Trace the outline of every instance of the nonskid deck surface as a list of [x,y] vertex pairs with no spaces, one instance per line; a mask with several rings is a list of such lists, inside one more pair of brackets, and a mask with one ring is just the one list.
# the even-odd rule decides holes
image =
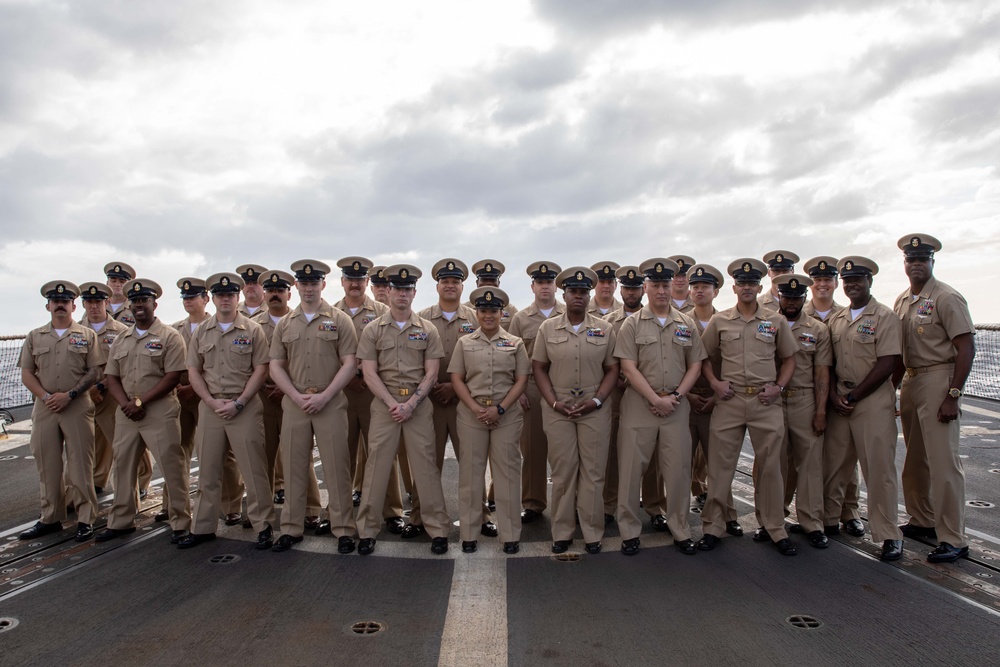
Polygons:
[[[427,537],[405,540],[382,531],[374,556],[338,555],[334,538],[310,536],[288,553],[259,552],[253,548],[254,531],[219,525],[219,539],[182,552],[169,544],[169,528],[151,520],[161,503],[157,488],[144,503],[136,534],[103,544],[73,542],[71,529],[31,542],[18,541],[15,534],[35,521],[38,481],[27,448],[26,423],[14,424],[10,440],[0,441],[0,649],[4,664],[345,664],[454,665],[837,664],[891,658],[934,663],[969,664],[1000,652],[1000,545],[996,504],[1000,463],[1000,405],[974,399],[966,401],[962,445],[968,483],[971,558],[952,565],[929,565],[924,558],[931,546],[908,540],[902,561],[882,564],[870,539],[838,535],[827,550],[816,550],[793,534],[800,555],[790,559],[750,539],[754,522],[749,471],[752,450],[746,445],[734,492],[746,537],[725,539],[715,551],[687,557],[674,550],[670,536],[644,527],[641,552],[631,559],[620,554],[617,526],[609,526],[601,555],[585,554],[579,533],[568,558],[551,555],[548,516],[524,527],[520,554],[504,555],[496,538],[480,538],[476,554],[462,554],[456,525],[445,557],[432,555]],[[457,464],[446,459],[443,483],[450,513],[457,516]],[[701,533],[698,514],[690,514],[695,537]]]

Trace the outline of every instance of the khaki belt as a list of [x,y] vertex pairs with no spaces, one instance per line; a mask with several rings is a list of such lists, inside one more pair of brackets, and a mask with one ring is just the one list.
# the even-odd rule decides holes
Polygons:
[[221,393],[219,394],[214,394],[213,397],[214,398],[222,400],[232,400],[236,399],[241,395],[238,393]]
[[699,388],[695,387],[697,388],[693,388],[688,392],[691,394],[708,397],[713,395],[714,391],[710,388]]
[[764,388],[760,386],[741,386],[731,385],[731,386],[737,394],[755,395],[763,391]]
[[790,388],[782,392],[782,396],[787,398],[788,397],[807,395],[812,393],[812,388]]
[[494,405],[494,401],[493,401],[492,397],[479,396],[481,397],[473,397],[476,401],[485,407],[489,407]]
[[656,392],[657,396],[660,397],[664,397],[673,395],[677,391],[675,390],[671,391],[668,391]]
[[400,396],[408,396],[414,393],[415,390],[407,388],[391,388],[387,387],[387,390],[392,394]]
[[906,367],[906,373],[908,376],[913,377],[919,374],[941,370],[950,370],[954,368],[954,364],[948,363],[943,364],[938,364],[922,367]]

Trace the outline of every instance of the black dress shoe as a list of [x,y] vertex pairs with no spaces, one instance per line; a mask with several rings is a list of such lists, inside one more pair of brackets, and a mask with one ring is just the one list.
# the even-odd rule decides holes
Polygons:
[[271,550],[275,552],[283,552],[291,549],[292,545],[303,541],[303,536],[293,536],[285,534],[280,536],[273,546]]
[[169,512],[165,509],[164,509],[157,512],[153,517],[155,522],[166,522],[169,518]]
[[45,523],[38,521],[33,527],[19,534],[19,540],[29,540],[49,534],[61,531],[63,527],[61,522]]
[[355,490],[352,495],[352,503],[354,507],[359,507],[361,500],[361,491]]
[[651,524],[654,530],[661,532],[669,532],[669,529],[666,516],[664,515],[656,515],[651,517]]
[[775,548],[783,555],[788,556],[792,556],[797,555],[797,549],[787,537],[774,543]]
[[823,531],[825,535],[830,536],[835,536],[840,534],[840,530],[839,525],[829,525],[824,527]]
[[202,534],[186,533],[177,543],[178,549],[186,549],[194,547],[204,542],[207,542],[216,539],[216,533]]
[[239,524],[242,520],[242,514],[238,513],[227,513],[224,518],[224,524],[228,526],[233,526]]
[[558,554],[566,552],[571,544],[573,540],[561,540],[557,541],[554,541],[551,548],[552,552]]
[[752,538],[754,542],[767,542],[772,541],[768,531],[765,527],[759,527],[754,533]]
[[347,536],[346,535],[338,538],[338,553],[343,554],[347,554],[352,553],[355,549],[355,541],[353,537]]
[[543,515],[541,513],[532,509],[524,509],[521,513],[521,523],[531,523]]
[[448,549],[448,541],[446,537],[433,537],[431,543],[431,549],[432,553],[439,555],[446,553]]
[[315,528],[314,533],[316,535],[321,535],[332,534],[332,528],[331,524],[329,520],[324,519],[324,520],[318,522]]
[[476,539],[471,541],[462,541],[461,548],[464,553],[471,553],[477,551],[477,543]]
[[725,531],[728,535],[739,537],[743,536],[744,532],[738,521],[733,521],[727,521]]
[[901,558],[903,551],[903,540],[884,540],[880,559],[884,561],[894,561]]
[[95,495],[99,495],[104,493],[104,487],[100,486],[95,486]]
[[93,538],[94,532],[91,525],[83,523],[78,523],[77,530],[73,539],[77,542],[85,542]]
[[321,521],[319,516],[316,515],[304,516],[304,529],[308,529],[315,530],[320,525]]
[[519,552],[519,541],[513,541],[511,542],[505,542],[503,546],[503,552],[507,554],[515,554]]
[[843,523],[845,532],[854,537],[863,537],[865,534],[865,529],[863,523],[858,519],[851,519]]
[[420,524],[407,523],[400,536],[405,539],[411,539],[417,537],[426,533],[424,526]]
[[188,530],[173,530],[171,534],[170,543],[173,544],[178,544],[186,537],[190,534]]
[[904,537],[912,539],[921,539],[937,541],[936,529],[932,527],[923,527],[914,525],[911,523],[907,523],[900,526],[899,527]]
[[694,555],[697,549],[693,539],[687,539],[682,541],[674,541],[674,544],[681,553],[687,555]]
[[498,530],[496,524],[491,521],[484,523],[481,527],[481,535],[489,537],[498,537]]
[[785,527],[787,532],[793,534],[803,534],[806,532],[801,525],[797,523],[787,523]]
[[147,498],[148,494],[148,489],[143,489],[145,490],[140,490],[139,494],[140,500],[144,500]]
[[362,538],[358,545],[358,553],[361,555],[370,555],[375,551],[376,541],[374,538]]
[[386,528],[390,534],[400,534],[404,531],[405,523],[401,517],[389,517],[384,520]]
[[592,554],[599,554],[602,548],[602,544],[599,540],[598,542],[585,543],[585,549],[587,553]]
[[259,532],[255,545],[258,550],[272,549],[274,542],[272,529],[268,524],[265,529]]
[[132,527],[120,529],[110,528],[106,528],[95,534],[95,542],[104,542],[128,534],[136,532],[136,527],[132,525]]
[[927,560],[932,563],[943,563],[954,562],[961,558],[967,558],[969,551],[968,546],[959,548],[953,546],[948,543],[942,543],[927,555]]
[[828,547],[829,540],[823,531],[816,530],[808,533],[807,538],[810,545],[816,548],[823,549]]
[[709,534],[705,534],[697,543],[697,549],[704,551],[711,551],[718,545],[722,538]]
[[621,553],[627,556],[632,556],[638,554],[640,547],[640,538],[631,538],[633,539],[624,540],[621,545]]
[[285,491],[282,489],[280,489],[275,492],[273,499],[274,504],[284,504],[285,500]]

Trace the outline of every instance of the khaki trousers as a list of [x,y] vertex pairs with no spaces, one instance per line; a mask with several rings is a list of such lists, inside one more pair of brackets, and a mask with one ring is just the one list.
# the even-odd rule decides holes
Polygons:
[[688,494],[691,471],[691,450],[689,420],[690,404],[683,400],[668,417],[657,417],[650,412],[646,400],[635,391],[626,389],[622,403],[622,421],[624,425],[619,431],[618,448],[620,478],[618,496],[618,523],[622,540],[634,539],[640,535],[642,525],[639,516],[640,487],[651,466],[656,465],[665,484],[666,511],[667,523],[674,540],[691,539],[687,518],[689,510]]
[[762,526],[768,530],[772,541],[776,542],[787,537],[784,525],[783,502],[783,485],[780,460],[784,435],[784,420],[782,408],[779,404],[763,405],[758,396],[738,393],[728,400],[719,401],[713,411],[708,451],[708,495],[702,514],[704,533],[720,537],[724,534],[728,505],[735,473],[744,437],[748,430],[759,471],[759,478],[754,489],[755,508]]
[[523,426],[523,415],[519,404],[515,403],[500,420],[501,426],[491,430],[482,426],[464,404],[458,405],[457,426],[463,445],[463,455],[459,462],[459,497],[460,539],[464,541],[476,540],[488,515],[484,511],[482,501],[487,463],[491,466],[497,507],[494,517],[501,542],[520,541],[521,529],[520,512],[521,464],[522,460],[519,445],[520,432]]
[[890,383],[886,383],[857,404],[850,417],[842,417],[834,412],[829,415],[827,432],[825,436],[824,471],[825,525],[835,525],[841,515],[841,506],[852,470],[859,462],[868,490],[868,510],[873,540],[878,542],[903,538],[897,525],[898,488],[895,461],[897,433],[894,413],[895,407],[895,395]]
[[[543,426],[547,440],[548,457],[552,472],[552,541],[573,540],[577,514],[586,543],[600,542],[604,534],[603,499],[604,476],[607,465],[611,426],[611,413],[607,410],[598,409],[583,417],[572,419],[556,412],[546,404],[542,409]],[[560,401],[573,401],[577,400],[556,390]],[[594,391],[588,391],[581,400],[589,400]]]
[[[346,391],[348,402],[348,421],[349,425],[348,442],[352,445],[351,456],[353,476],[353,490],[362,491],[364,472],[366,463],[371,420],[371,406],[374,396],[370,390],[366,389],[362,392]],[[383,518],[403,517],[403,510],[398,458],[390,474],[383,511]]]
[[547,508],[548,480],[548,448],[547,437],[543,424],[543,414],[541,396],[532,376],[528,383],[524,395],[527,397],[529,408],[525,413],[525,422],[521,432],[520,445],[523,458],[521,502],[523,509],[530,509],[540,513]]
[[215,533],[217,526],[221,499],[223,473],[227,450],[235,455],[239,471],[247,483],[247,515],[258,533],[268,526],[275,527],[275,515],[264,447],[263,432],[262,401],[255,395],[232,420],[224,420],[202,402],[199,408],[199,425],[197,437],[197,448],[199,464],[199,488],[195,495],[192,526],[191,532],[198,534]]
[[113,506],[108,519],[108,528],[121,529],[132,527],[139,502],[136,479],[139,462],[148,447],[164,477],[164,507],[168,510],[169,522],[173,530],[190,530],[191,519],[189,458],[180,445],[179,404],[174,393],[144,406],[146,413],[144,418],[137,422],[130,419],[120,410],[116,410],[115,440],[113,444],[115,461],[114,468],[116,483]]
[[400,424],[392,420],[388,408],[377,398],[371,404],[371,423],[369,456],[366,465],[361,504],[357,521],[360,538],[376,538],[380,530],[386,491],[402,435],[414,484],[423,498],[422,522],[431,537],[447,537],[450,527],[441,484],[441,475],[436,463],[433,420],[433,408],[428,400],[421,402],[407,422]]
[[911,376],[906,375],[902,381],[900,398],[901,420],[906,452],[902,476],[902,487],[906,511],[912,517],[911,523],[918,526],[935,528],[938,540],[956,547],[963,547],[969,545],[965,533],[965,479],[963,466],[959,454],[960,418],[948,423],[942,423],[937,420],[938,410],[951,384],[953,369],[944,368]]
[[[461,442],[457,427],[457,414],[458,402],[445,406],[432,401],[433,416],[435,455],[439,474],[443,467],[444,458],[447,443],[450,435],[456,458],[460,461]],[[419,491],[415,489],[411,494],[412,508],[409,517],[409,522],[418,525],[422,524]]]
[[[32,412],[32,425],[29,444],[39,474],[41,514],[41,523],[53,523],[65,520],[68,501],[74,501],[79,522],[92,525],[97,518],[98,508],[93,479],[94,461],[94,403],[85,391],[58,414],[49,410],[41,399],[36,398]],[[64,482],[64,451],[66,459]]]
[[[263,420],[265,443],[265,454],[267,458],[272,494],[278,490],[284,490],[284,478],[280,442],[283,411],[281,403],[274,403],[261,395],[263,410]],[[306,516],[320,516],[322,509],[322,503],[314,467],[310,461],[307,486],[306,509]]]
[[[605,484],[603,496],[605,514],[616,516],[618,511],[619,463],[618,444],[622,392],[616,388],[612,393],[612,424],[607,468],[605,475]],[[654,450],[648,467],[642,477],[641,502],[646,513],[651,517],[667,514],[667,499],[664,489],[664,485],[657,460],[658,453]]]
[[286,395],[282,400],[281,451],[285,475],[285,501],[281,521],[281,534],[297,537],[303,534],[307,505],[307,492],[310,485],[310,470],[314,476],[312,451],[314,443],[318,447],[328,494],[327,510],[332,532],[335,537],[347,536],[354,537],[357,533],[353,515],[352,486],[349,448],[347,438],[347,400],[342,392],[334,396],[320,412],[310,415],[305,413]]

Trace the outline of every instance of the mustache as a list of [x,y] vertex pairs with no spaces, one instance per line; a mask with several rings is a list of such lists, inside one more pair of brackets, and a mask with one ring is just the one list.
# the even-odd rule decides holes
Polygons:
[[277,296],[274,296],[269,299],[269,303],[277,303],[281,302],[281,298]]

